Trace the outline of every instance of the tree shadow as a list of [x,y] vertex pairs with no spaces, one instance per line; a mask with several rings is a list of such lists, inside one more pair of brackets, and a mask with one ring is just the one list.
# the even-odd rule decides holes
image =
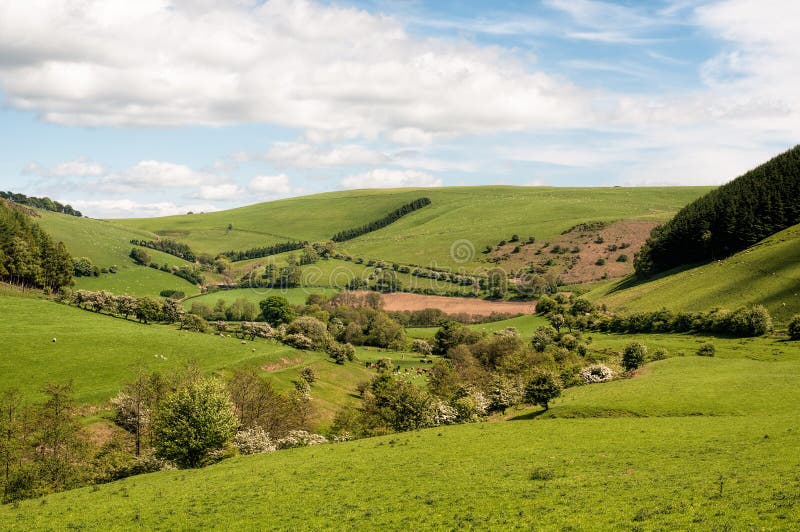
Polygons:
[[550,412],[550,410],[538,410],[536,411],[530,412],[522,414],[509,418],[509,421],[513,421],[532,420],[537,418],[545,414]]

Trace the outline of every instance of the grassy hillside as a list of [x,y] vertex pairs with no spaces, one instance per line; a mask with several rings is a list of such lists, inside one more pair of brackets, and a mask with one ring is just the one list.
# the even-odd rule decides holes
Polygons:
[[800,398],[800,357],[796,351],[766,360],[750,360],[745,353],[728,358],[674,358],[650,364],[634,379],[569,389],[545,417],[522,411],[511,414],[516,421],[455,426],[229,460],[203,470],[162,472],[101,486],[77,490],[0,509],[0,525],[7,529],[57,528],[118,529],[274,528],[293,529],[467,528],[472,529],[794,529],[800,526],[800,477],[800,433],[795,410]]
[[[278,343],[258,339],[243,343],[240,339],[179,331],[175,325],[145,325],[35,298],[0,285],[0,306],[3,318],[0,322],[0,335],[3,339],[3,348],[0,352],[0,390],[16,388],[29,398],[36,397],[46,382],[73,383],[78,402],[101,404],[118,392],[121,383],[131,380],[139,369],[165,371],[177,369],[190,362],[197,363],[202,370],[229,376],[236,368],[259,367],[276,388],[289,390],[304,366],[313,366],[318,377],[311,392],[316,413],[315,423],[326,424],[343,404],[355,401],[357,384],[371,378],[372,372],[364,367],[363,361],[373,361],[388,354],[379,349],[358,348],[359,362],[337,365],[324,353],[298,351]],[[419,365],[419,355],[409,353],[391,353],[392,358],[403,367]]]
[[[72,257],[89,257],[97,267],[107,268],[115,264],[118,268],[117,274],[103,274],[99,277],[83,277],[75,279],[75,288],[91,290],[109,290],[118,294],[125,293],[138,296],[149,295],[158,295],[160,291],[169,289],[182,291],[188,295],[199,292],[198,288],[185,280],[169,273],[137,265],[128,257],[131,248],[130,239],[155,239],[156,235],[143,231],[119,226],[110,222],[77,217],[40,210],[41,217],[36,220],[54,240],[64,242]],[[147,250],[155,263],[179,266],[188,264],[185,260],[156,250]]]
[[726,259],[676,273],[670,272],[654,280],[629,286],[630,279],[609,284],[590,292],[586,297],[603,302],[616,309],[624,311],[651,310],[666,307],[672,310],[704,310],[716,307],[725,307],[731,309],[744,305],[764,304],[778,322],[786,323],[793,314],[800,313],[800,226],[795,226],[770,237],[750,248]]
[[116,220],[114,224],[164,235],[186,243],[199,252],[217,253],[229,249],[242,249],[292,239],[315,241],[330,238],[335,232],[367,223],[418,197],[427,196],[434,203],[404,217],[387,227],[339,245],[340,250],[359,256],[427,265],[433,263],[443,266],[476,265],[474,261],[465,263],[455,262],[450,255],[451,245],[458,240],[469,240],[480,258],[480,251],[486,246],[518,234],[524,238],[532,234],[541,239],[552,238],[577,223],[594,220],[640,219],[667,220],[684,205],[708,191],[708,187],[624,188],[558,188],[491,186],[487,187],[455,187],[428,189],[396,189],[335,192],[259,204],[221,212],[148,219]]

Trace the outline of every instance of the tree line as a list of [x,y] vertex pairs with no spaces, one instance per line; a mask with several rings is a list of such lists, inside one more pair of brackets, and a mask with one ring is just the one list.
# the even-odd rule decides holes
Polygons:
[[335,242],[341,242],[353,239],[364,234],[378,230],[389,225],[404,216],[414,211],[431,204],[431,200],[426,197],[422,197],[404,205],[381,218],[357,228],[354,228],[338,232],[330,238]]
[[257,258],[265,257],[278,254],[285,252],[298,250],[308,245],[308,241],[289,241],[266,246],[253,248],[243,251],[226,251],[220,254],[227,257],[233,262]]
[[56,291],[72,284],[73,262],[63,243],[54,241],[34,222],[26,214],[23,209],[5,200],[0,199],[0,280],[24,287],[45,288]]
[[698,199],[678,212],[674,218],[665,224],[654,229],[648,239],[635,258],[634,263],[637,274],[649,275],[682,265],[724,258],[755,244],[767,237],[790,226],[800,223],[800,185],[800,145],[782,154]]
[[27,196],[23,194],[9,191],[0,191],[0,198],[19,204],[54,212],[80,217],[83,216],[81,212],[74,209],[72,206],[63,204],[47,197],[42,198],[38,197]]
[[130,243],[137,246],[140,246],[156,250],[175,256],[190,262],[195,262],[197,257],[191,250],[187,244],[181,243],[171,239],[160,239],[156,241],[148,240],[140,240],[132,239]]

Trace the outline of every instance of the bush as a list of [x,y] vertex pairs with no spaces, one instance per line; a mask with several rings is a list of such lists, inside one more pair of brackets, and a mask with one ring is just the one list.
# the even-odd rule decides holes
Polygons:
[[558,378],[554,373],[544,370],[539,370],[526,385],[524,391],[524,400],[529,403],[542,406],[545,410],[549,410],[549,402],[555,398],[561,395],[562,386]]
[[286,344],[297,349],[304,350],[312,350],[314,347],[314,343],[311,339],[306,336],[302,334],[287,334],[282,341]]
[[260,427],[253,427],[237,432],[233,441],[241,454],[246,455],[260,454],[275,451],[277,448],[276,444],[270,439],[269,434]]
[[259,303],[263,317],[270,325],[275,326],[292,322],[295,318],[296,314],[286,298],[281,296],[270,296]]
[[650,358],[653,361],[658,361],[663,360],[667,358],[667,351],[661,348],[659,348],[654,351]]
[[581,370],[580,375],[583,380],[586,384],[606,382],[613,380],[613,371],[605,365],[599,364],[595,364]]
[[129,256],[138,264],[147,266],[151,262],[151,258],[148,252],[144,249],[137,247],[131,249]]
[[623,262],[621,263],[628,262],[629,258],[627,254],[622,254],[618,256],[617,261],[618,262]]
[[198,379],[166,397],[158,409],[153,424],[153,442],[158,456],[170,460],[183,467],[198,467],[215,451],[222,449],[235,433],[238,422],[233,412],[233,405],[225,387],[221,382],[214,379]]
[[544,352],[547,347],[552,343],[557,333],[551,326],[540,326],[534,333],[531,342],[533,348],[539,352]]
[[791,340],[800,340],[800,314],[798,314],[793,316],[789,323],[788,328],[788,333]]
[[318,434],[310,433],[304,430],[294,430],[289,432],[286,436],[278,440],[277,443],[278,448],[282,449],[300,447],[323,444],[329,441],[323,436]]
[[427,341],[420,339],[414,339],[412,343],[412,351],[420,354],[424,356],[428,356],[432,354],[433,348]]
[[309,366],[302,368],[300,373],[300,377],[310,386],[316,381],[316,374],[313,368]]
[[622,359],[622,365],[626,371],[631,371],[636,369],[643,365],[645,362],[647,354],[647,348],[644,344],[637,342],[632,342],[625,347]]
[[699,356],[710,357],[715,357],[715,346],[712,342],[707,342],[702,344],[698,350],[696,354]]
[[596,260],[595,265],[601,266],[605,265],[606,261],[605,259],[601,257]]
[[204,333],[208,330],[208,323],[202,317],[192,314],[184,314],[181,318],[181,322],[180,329],[185,330]]
[[349,343],[342,344],[337,342],[332,342],[327,346],[326,351],[337,364],[344,364],[345,361],[351,361],[355,359],[355,349],[353,345]]
[[318,319],[310,316],[301,316],[287,326],[286,330],[287,334],[298,334],[303,335],[311,339],[315,348],[320,349],[324,349],[331,339],[328,334],[326,325]]

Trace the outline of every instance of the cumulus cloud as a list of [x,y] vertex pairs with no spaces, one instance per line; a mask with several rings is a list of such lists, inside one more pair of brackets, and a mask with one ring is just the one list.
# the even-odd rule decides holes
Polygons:
[[438,134],[447,135],[533,127],[554,128],[586,124],[588,95],[570,84],[540,71],[534,71],[506,50],[438,39],[419,39],[408,34],[399,21],[355,8],[303,0],[270,0],[266,2],[232,2],[211,6],[206,2],[99,0],[27,0],[23,2],[4,2],[0,8],[0,84],[11,106],[40,113],[45,120],[63,124],[97,126],[220,124],[264,122],[306,129],[311,140],[389,135],[397,142],[423,142]]
[[44,167],[34,162],[28,164],[21,172],[25,175],[35,175],[41,177],[97,177],[107,174],[107,169],[101,164],[91,161],[86,158],[80,158],[75,160],[63,162],[56,165],[51,168]]
[[193,196],[199,199],[214,200],[229,200],[242,197],[245,193],[244,189],[233,183],[224,183],[226,184],[201,186],[198,192]]
[[276,142],[263,157],[263,160],[273,163],[279,167],[310,168],[318,168],[340,166],[365,165],[374,165],[383,163],[388,161],[388,156],[360,145],[348,144],[326,149],[306,143],[292,142]]
[[74,200],[70,202],[74,207],[88,215],[97,218],[149,217],[182,214],[189,212],[211,212],[218,209],[212,204],[189,204],[181,205],[171,202],[143,202],[127,199],[102,199],[100,200]]
[[390,188],[413,187],[437,187],[442,186],[442,180],[427,173],[411,170],[398,170],[378,168],[368,172],[352,175],[343,179],[341,183],[344,188]]
[[292,193],[292,188],[290,178],[284,174],[276,175],[262,175],[254,177],[248,184],[248,189],[253,192],[262,196],[284,196]]

